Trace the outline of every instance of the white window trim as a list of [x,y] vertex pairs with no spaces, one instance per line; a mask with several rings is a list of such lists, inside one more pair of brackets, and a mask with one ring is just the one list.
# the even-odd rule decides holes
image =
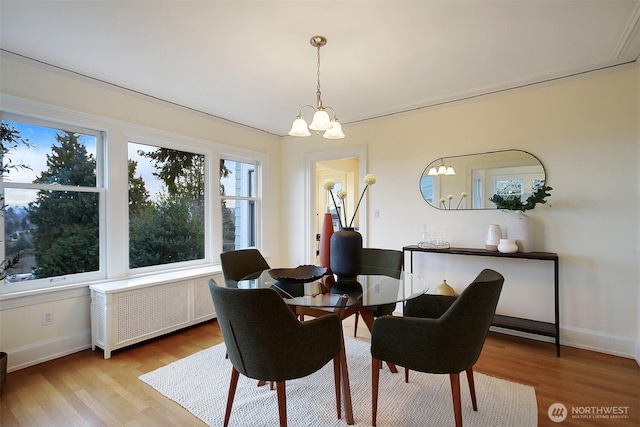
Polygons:
[[[226,147],[226,149],[218,152],[215,168],[216,190],[213,195],[214,201],[211,206],[221,206],[223,199],[248,200],[256,200],[256,214],[257,218],[256,227],[256,248],[263,252],[263,247],[264,213],[264,196],[263,177],[265,165],[267,162],[267,157],[265,154],[243,149],[238,149],[230,150]],[[228,196],[221,197],[219,190],[220,176],[219,159],[229,160],[238,162],[255,164],[256,197]],[[222,215],[214,215],[214,222],[215,230],[222,231]],[[222,251],[222,238],[216,241],[215,254],[219,261],[219,255]]]
[[[61,295],[75,294],[92,284],[150,276],[164,272],[157,267],[149,271],[138,271],[134,274],[128,271],[128,243],[124,246],[118,239],[128,242],[128,233],[117,232],[118,222],[128,231],[127,223],[121,220],[124,215],[128,215],[128,176],[109,176],[109,164],[127,161],[127,142],[132,138],[141,143],[148,141],[152,144],[161,140],[179,149],[206,151],[209,155],[205,167],[209,188],[215,190],[206,192],[206,215],[220,206],[221,200],[218,189],[219,181],[219,159],[223,158],[259,164],[256,178],[259,200],[256,244],[261,247],[264,220],[264,205],[270,203],[263,198],[263,175],[268,167],[268,154],[244,148],[231,146],[214,141],[200,139],[164,131],[22,98],[0,92],[0,98],[3,112],[43,121],[63,124],[84,129],[100,129],[105,133],[104,172],[104,203],[107,213],[100,217],[101,232],[107,232],[103,242],[107,249],[100,247],[106,257],[106,278],[53,287],[0,293],[1,310],[11,306],[19,306],[33,301],[44,302],[59,299]],[[166,271],[182,271],[186,276],[191,271],[208,265],[218,272],[222,240],[214,238],[214,230],[222,230],[221,215],[213,215],[213,221],[205,222],[205,234],[209,240],[204,249],[209,255],[205,262],[193,263],[170,264]],[[126,254],[122,250],[123,246],[127,248]],[[180,146],[174,142],[180,141]]]
[[[33,117],[25,114],[6,111],[3,99],[3,110],[0,114],[0,118],[4,120],[79,133],[97,137],[96,154],[96,187],[86,187],[62,185],[25,183],[8,181],[1,181],[2,193],[7,188],[97,193],[99,198],[98,224],[99,230],[99,251],[98,270],[85,273],[77,273],[18,282],[14,282],[10,284],[0,283],[0,295],[19,293],[37,290],[56,289],[61,287],[72,286],[89,281],[102,280],[106,278],[106,191],[103,184],[104,182],[102,161],[105,150],[106,141],[104,131],[97,129],[92,129],[86,126],[82,126],[62,120],[55,120]],[[0,257],[5,258],[4,242],[0,242]],[[4,220],[0,225],[0,236],[4,236]]]

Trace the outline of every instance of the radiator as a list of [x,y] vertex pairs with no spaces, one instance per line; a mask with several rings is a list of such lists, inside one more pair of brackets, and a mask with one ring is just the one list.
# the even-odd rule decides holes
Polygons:
[[105,360],[110,358],[112,351],[215,318],[215,313],[207,282],[212,276],[216,281],[222,278],[209,275],[186,279],[166,280],[166,275],[163,282],[155,284],[150,280],[136,282],[127,280],[91,286],[91,307],[92,349],[103,348]]

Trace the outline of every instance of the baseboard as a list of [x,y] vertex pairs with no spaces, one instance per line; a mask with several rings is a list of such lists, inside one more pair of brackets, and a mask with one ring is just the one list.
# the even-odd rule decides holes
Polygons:
[[[635,360],[640,366],[640,341],[613,336],[579,328],[565,327],[561,327],[560,334],[560,342],[561,346],[568,346],[618,356]],[[546,342],[555,343],[554,338],[505,329],[492,327],[491,330],[502,333]]]
[[27,346],[5,350],[8,354],[8,363],[7,372],[11,372],[71,354],[90,348],[91,348],[91,329],[86,330],[75,334],[57,338],[53,340],[43,341]]
[[561,344],[583,349],[604,353],[637,360],[637,341],[632,339],[627,339],[622,337],[609,335],[579,328],[566,327],[568,328],[561,328]]

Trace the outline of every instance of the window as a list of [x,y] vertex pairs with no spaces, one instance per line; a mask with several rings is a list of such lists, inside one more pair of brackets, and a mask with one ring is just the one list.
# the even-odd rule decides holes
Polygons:
[[[218,263],[218,251],[260,246],[261,167],[269,160],[261,153],[179,135],[25,101],[9,100],[2,106],[25,115],[0,112],[2,123],[2,174],[0,178],[0,274],[0,294],[18,297],[22,292],[38,289],[76,289],[95,281],[136,277],[176,269],[207,266]],[[41,117],[55,117],[57,121],[31,118],[31,114]],[[220,164],[222,176],[210,174]]]
[[205,255],[205,156],[201,154],[173,149],[130,142],[128,167],[129,179],[129,269],[188,261],[203,260]]
[[495,194],[505,197],[509,196],[516,197],[521,197],[523,194],[523,179],[500,179],[496,181],[496,187]]
[[423,197],[429,204],[434,205],[434,177],[430,176],[422,175],[420,179],[420,190]]
[[545,180],[536,174],[520,174],[510,176],[502,177],[495,180],[495,193],[494,193],[506,198],[517,198],[524,202],[535,191],[542,186],[544,186]]
[[256,163],[251,163],[226,159],[220,159],[220,194],[222,202],[222,222],[223,252],[257,246],[257,206],[258,198],[256,172]]
[[17,116],[3,115],[2,126],[3,160],[2,187],[1,191],[3,210],[2,274],[5,288],[17,289],[19,282],[43,283],[39,287],[103,277],[103,241],[100,223],[104,215],[104,193],[98,160],[102,152],[103,137],[100,132],[76,127],[33,120]]

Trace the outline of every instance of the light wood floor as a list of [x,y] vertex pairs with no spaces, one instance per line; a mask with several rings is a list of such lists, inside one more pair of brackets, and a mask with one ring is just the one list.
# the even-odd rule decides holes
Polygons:
[[[211,322],[114,353],[112,359],[104,360],[100,350],[93,351],[88,350],[25,369],[10,373],[1,397],[0,426],[74,426],[78,425],[101,426],[200,426],[205,425],[180,406],[161,395],[138,379],[140,375],[221,342],[222,338],[216,322]],[[491,332],[475,370],[481,373],[532,386],[536,389],[539,426],[640,426],[640,369],[635,361],[563,346],[561,358],[555,357],[555,345]],[[563,403],[570,412],[572,407],[628,407],[629,419],[618,420],[606,419],[589,420],[568,418],[559,424],[550,421],[547,414],[548,407],[555,402]],[[358,329],[358,339],[369,340],[367,328],[362,324]],[[353,335],[352,319],[344,321],[345,335]],[[357,414],[358,418],[371,415]]]

